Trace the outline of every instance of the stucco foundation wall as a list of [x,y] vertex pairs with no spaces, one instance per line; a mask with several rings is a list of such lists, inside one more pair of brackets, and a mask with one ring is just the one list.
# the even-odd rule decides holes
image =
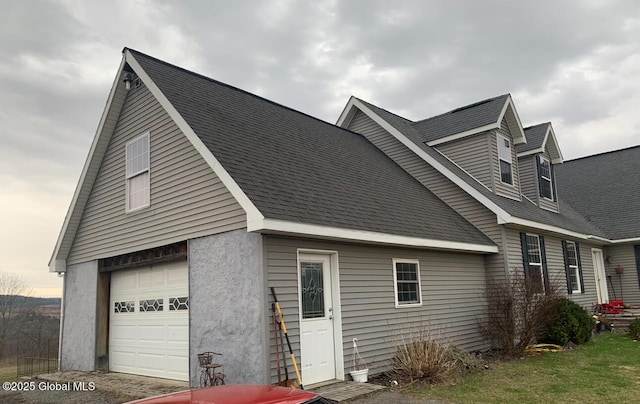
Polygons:
[[200,371],[196,354],[207,351],[212,351],[222,353],[223,370],[227,377],[227,384],[253,383],[261,384],[267,382],[267,357],[265,319],[263,315],[266,303],[262,256],[262,239],[259,234],[248,233],[245,229],[189,240],[190,325],[190,386],[199,386]]
[[96,260],[68,266],[64,280],[65,294],[61,359],[61,370],[93,371],[96,367],[96,317],[97,309],[96,305],[98,280],[98,263]]

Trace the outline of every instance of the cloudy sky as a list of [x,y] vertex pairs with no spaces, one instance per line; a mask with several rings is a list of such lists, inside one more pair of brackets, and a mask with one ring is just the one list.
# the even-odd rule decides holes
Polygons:
[[552,120],[565,160],[640,144],[640,1],[373,1],[161,1],[1,0],[0,5],[0,272],[19,272],[38,295],[60,295],[61,281],[48,272],[47,265],[121,59],[121,49],[127,46],[260,95],[333,123],[352,94],[411,119],[421,119],[482,99],[511,92],[524,126]]

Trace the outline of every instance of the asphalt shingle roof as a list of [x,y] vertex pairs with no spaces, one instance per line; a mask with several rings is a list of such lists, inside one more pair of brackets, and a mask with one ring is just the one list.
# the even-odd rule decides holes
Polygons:
[[548,129],[550,122],[544,123],[524,128],[525,135],[528,143],[524,143],[516,145],[516,149],[517,153],[520,153],[532,150],[541,148],[543,142]]
[[236,88],[169,64],[130,49],[136,60],[263,215],[267,218],[432,239],[488,245],[494,245],[488,238],[418,182],[362,136]]
[[412,126],[420,139],[424,142],[429,142],[452,135],[495,123],[499,118],[509,94],[499,96],[481,101],[458,108],[443,114],[419,121],[413,123]]
[[561,196],[592,223],[604,230],[611,239],[623,239],[640,237],[640,180],[638,176],[640,172],[640,145],[630,148],[595,155],[564,162],[563,164],[554,166],[558,189],[562,192]]
[[605,233],[600,228],[583,217],[570,206],[561,199],[568,192],[558,186],[561,198],[559,202],[560,212],[556,213],[540,208],[525,198],[519,201],[499,196],[490,191],[470,175],[433,148],[423,142],[413,126],[406,122],[410,122],[399,116],[369,103],[363,101],[367,106],[406,136],[429,155],[445,167],[512,216],[545,224],[560,227],[568,230],[596,236],[606,237]]

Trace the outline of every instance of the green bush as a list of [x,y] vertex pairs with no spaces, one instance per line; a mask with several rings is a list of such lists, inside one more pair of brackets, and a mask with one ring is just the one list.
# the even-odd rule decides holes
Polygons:
[[634,340],[640,340],[640,318],[637,318],[630,324],[629,328],[629,332],[631,336]]
[[550,324],[538,339],[541,342],[565,345],[570,342],[577,344],[582,344],[590,340],[595,326],[595,321],[589,313],[578,304],[566,298],[561,298],[555,304],[556,316],[555,320]]

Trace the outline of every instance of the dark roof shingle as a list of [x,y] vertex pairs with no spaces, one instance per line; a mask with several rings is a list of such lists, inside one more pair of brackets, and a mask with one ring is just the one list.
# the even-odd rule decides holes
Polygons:
[[412,125],[416,133],[423,142],[431,142],[452,135],[496,123],[510,94],[506,94],[481,101],[458,108],[443,114],[419,121],[413,123]]
[[521,153],[541,148],[546,134],[551,123],[547,122],[525,128],[524,129],[525,135],[528,143],[517,144],[516,147],[517,153]]
[[560,165],[555,165],[555,173],[558,189],[562,190],[561,196],[592,223],[604,230],[610,239],[623,239],[640,237],[640,181],[638,177],[640,170],[640,146],[628,148],[567,161]]
[[416,237],[484,245],[494,245],[488,238],[413,178],[362,136],[236,88],[183,69],[135,51],[130,50],[135,59],[262,214],[267,218]]

